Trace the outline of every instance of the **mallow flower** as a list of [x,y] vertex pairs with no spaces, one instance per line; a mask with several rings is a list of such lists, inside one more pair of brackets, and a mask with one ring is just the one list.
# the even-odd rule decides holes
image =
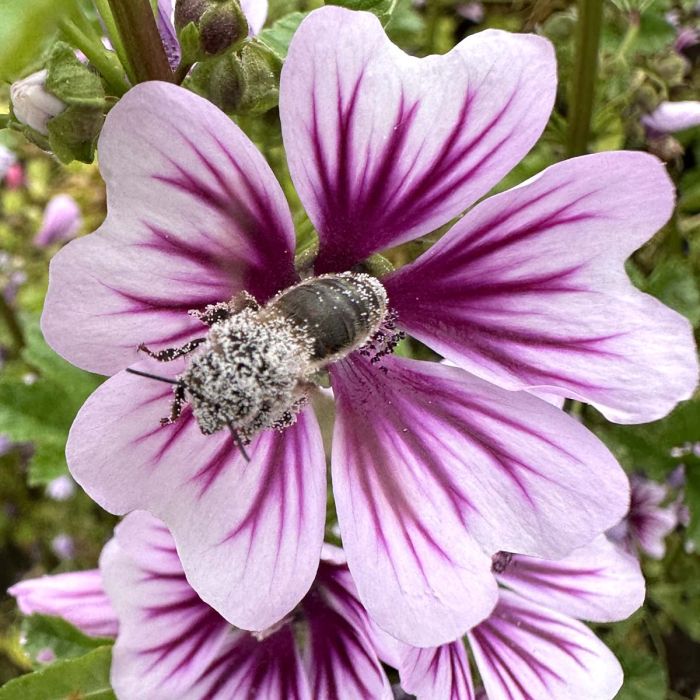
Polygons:
[[[673,208],[673,187],[660,161],[644,153],[603,153],[560,162],[518,187],[477,204],[417,261],[377,279],[358,273],[368,257],[439,228],[484,196],[534,145],[547,121],[557,87],[553,48],[541,37],[489,30],[469,37],[444,56],[414,59],[392,45],[373,15],[329,7],[312,12],[295,33],[281,77],[280,114],[290,173],[321,242],[304,290],[294,263],[295,234],[287,201],[266,162],[240,129],[210,103],[172,84],[148,83],[135,87],[109,112],[99,145],[101,170],[107,185],[108,217],[98,232],[69,243],[53,259],[41,327],[54,350],[86,370],[113,376],[88,399],[71,428],[66,455],[73,476],[98,503],[114,514],[147,509],[171,529],[188,579],[200,597],[238,628],[263,631],[294,609],[314,581],[323,541],[326,506],[326,466],[318,423],[304,396],[313,390],[317,326],[295,323],[284,295],[306,299],[319,327],[351,331],[375,321],[379,331],[366,347],[334,355],[327,365],[337,406],[331,459],[333,491],[344,548],[360,599],[382,629],[415,646],[433,646],[452,640],[489,615],[499,596],[490,556],[500,550],[559,559],[620,521],[628,506],[628,480],[608,449],[577,421],[523,389],[590,402],[612,420],[635,423],[660,418],[695,389],[697,361],[689,322],[632,286],[624,272],[623,261],[666,222]],[[377,339],[395,324],[458,366],[393,357]],[[167,358],[192,349],[172,362],[159,363],[137,350],[144,345]],[[171,380],[174,386],[136,376],[126,368]]]
[[613,700],[623,682],[622,668],[612,653],[581,620],[604,623],[625,619],[643,603],[644,581],[637,561],[601,536],[589,544],[556,562],[503,553],[494,556],[494,570],[501,585],[498,604],[487,620],[469,631],[467,637],[435,648],[413,648],[383,639],[382,654],[400,670],[401,686],[419,700],[474,700],[475,694],[467,653],[470,649],[487,698],[518,700]]
[[662,506],[663,502],[669,500],[670,493],[667,486],[636,474],[630,477],[631,490],[630,507],[624,518],[607,533],[610,538],[631,553],[642,552],[655,559],[663,559],[666,550],[665,539],[679,524],[679,504],[673,503]]
[[[64,574],[23,582],[10,589],[24,613],[43,612],[65,617],[89,634],[95,632],[87,617],[97,618],[95,588],[101,589],[99,618],[111,621],[110,635],[116,636],[111,673],[113,687],[119,700],[170,700],[175,697],[190,700],[229,700],[235,698],[264,698],[268,700],[310,700],[317,698],[391,700],[392,692],[375,650],[375,632],[359,601],[341,550],[326,544],[316,578],[309,592],[292,612],[269,629],[256,634],[236,629],[198,597],[187,581],[170,534],[161,522],[144,512],[135,512],[126,517],[102,552],[99,571]],[[72,606],[61,607],[75,596],[82,581],[87,582],[84,620],[79,619]]]

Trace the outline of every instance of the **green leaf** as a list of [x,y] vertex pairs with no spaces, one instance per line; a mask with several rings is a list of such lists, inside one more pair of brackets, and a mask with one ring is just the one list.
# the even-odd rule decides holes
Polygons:
[[648,597],[679,627],[690,637],[696,641],[700,641],[700,556],[685,556],[681,551],[677,556],[669,555],[662,571],[663,579],[657,582],[652,582],[648,587]]
[[37,662],[37,656],[40,652],[50,649],[57,659],[64,659],[80,657],[97,648],[111,645],[113,640],[87,636],[75,627],[61,618],[35,614],[24,619],[22,625],[23,647],[33,661]]
[[111,688],[109,678],[111,659],[111,647],[100,647],[78,658],[59,661],[33,673],[12,680],[0,688],[0,700],[115,700],[115,696]]
[[301,22],[308,13],[302,12],[296,12],[289,14],[273,23],[271,27],[265,29],[258,34],[257,40],[263,43],[269,48],[282,60],[286,57],[291,40]]
[[74,417],[86,398],[99,384],[101,379],[76,368],[59,357],[46,345],[36,322],[25,323],[26,346],[21,357],[32,369],[31,373],[23,372],[19,377],[6,372],[0,379],[0,432],[15,442],[33,442],[35,453],[29,467],[29,482],[31,486],[42,485],[67,472],[64,453],[67,434]]
[[687,258],[676,256],[665,260],[657,265],[648,279],[644,290],[661,300],[665,304],[687,317],[695,328],[700,322],[700,291],[692,266]]
[[20,77],[39,62],[44,51],[54,36],[61,18],[75,11],[75,0],[31,0],[3,0],[0,4],[0,80],[11,82]]
[[668,686],[666,673],[660,661],[652,656],[644,653],[637,649],[627,649],[623,652],[618,652],[618,657],[622,664],[625,675],[625,681],[615,700],[665,700]]
[[326,0],[326,5],[340,6],[355,11],[368,11],[374,13],[385,25],[390,19],[396,4],[396,0]]

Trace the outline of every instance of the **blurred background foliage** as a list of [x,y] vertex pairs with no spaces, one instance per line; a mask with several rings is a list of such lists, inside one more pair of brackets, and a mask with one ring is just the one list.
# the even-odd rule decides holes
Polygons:
[[[116,519],[97,508],[69,478],[63,453],[67,432],[76,411],[101,379],[75,369],[52,352],[44,342],[37,324],[47,284],[48,262],[62,242],[35,245],[47,204],[58,192],[72,195],[82,213],[81,235],[97,228],[105,214],[104,187],[95,164],[62,165],[10,129],[0,129],[0,144],[15,154],[16,162],[0,187],[0,591],[21,579],[46,573],[94,567]],[[697,329],[700,325],[700,126],[677,133],[651,133],[642,120],[662,102],[700,99],[700,4],[694,0],[608,0],[604,3],[589,145],[589,151],[627,148],[648,150],[664,160],[678,188],[678,206],[672,221],[628,261],[628,271],[635,284],[685,315]],[[686,482],[673,486],[688,507],[688,516],[669,538],[663,560],[642,559],[649,587],[645,606],[628,621],[597,630],[622,661],[627,678],[619,700],[675,700],[700,698],[700,471],[700,397],[695,396],[664,420],[640,427],[607,424],[593,408],[573,403],[566,408],[593,429],[611,448],[629,472],[666,483],[683,463]],[[442,0],[400,0],[385,7],[388,33],[404,50],[417,55],[446,52],[468,34],[490,27],[542,33],[555,43],[559,64],[559,91],[555,110],[540,143],[495,190],[513,186],[572,153],[568,137],[571,127],[577,5],[567,0],[524,0],[517,2]],[[10,4],[0,10],[0,77],[9,81],[40,65],[39,59],[62,20],[72,16],[71,1],[21,3],[23,15],[11,14]],[[26,648],[20,645],[20,618],[12,598],[0,597],[0,684],[32,668],[32,641],[60,638],[74,656],[87,652],[104,667],[104,656],[81,638],[62,628],[47,630],[45,621],[25,623]],[[235,118],[258,144],[282,182],[294,211],[300,249],[312,247],[315,234],[293,191],[285,165],[277,112],[274,108],[262,114]],[[322,5],[322,1],[271,0],[265,40],[281,55],[301,15],[293,15]],[[438,232],[390,252],[391,261],[399,265],[413,258],[442,233]],[[425,349],[408,341],[400,352],[423,357]],[[8,85],[0,84],[0,112],[7,112]],[[90,11],[80,21],[95,22]]]

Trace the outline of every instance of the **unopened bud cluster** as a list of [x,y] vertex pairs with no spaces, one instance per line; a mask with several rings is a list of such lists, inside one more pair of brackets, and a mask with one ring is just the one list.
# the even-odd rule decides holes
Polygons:
[[175,25],[184,54],[190,62],[205,60],[236,48],[249,35],[248,23],[238,0],[178,0],[175,7]]

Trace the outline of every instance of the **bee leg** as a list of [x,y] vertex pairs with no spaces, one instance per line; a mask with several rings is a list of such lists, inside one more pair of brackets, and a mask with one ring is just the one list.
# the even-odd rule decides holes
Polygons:
[[168,362],[189,353],[206,340],[204,337],[192,340],[180,347],[172,348],[167,348],[163,350],[155,352],[150,350],[145,344],[141,344],[138,346],[138,350],[147,354],[148,356],[161,362]]
[[185,385],[180,382],[175,386],[174,397],[171,406],[171,411],[169,416],[165,417],[160,420],[161,425],[163,426],[175,423],[180,417],[186,400],[185,391]]
[[211,326],[218,322],[225,320],[231,317],[234,313],[228,301],[207,305],[204,310],[190,310],[188,314],[199,320],[207,326]]

